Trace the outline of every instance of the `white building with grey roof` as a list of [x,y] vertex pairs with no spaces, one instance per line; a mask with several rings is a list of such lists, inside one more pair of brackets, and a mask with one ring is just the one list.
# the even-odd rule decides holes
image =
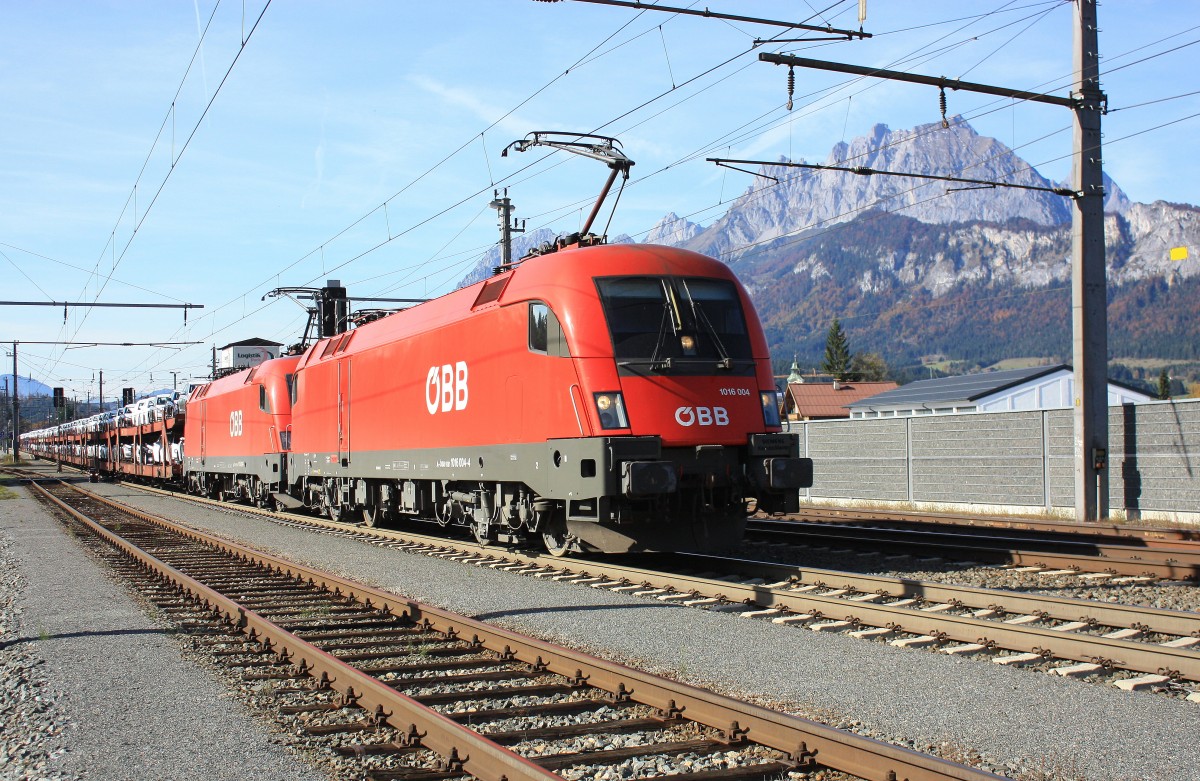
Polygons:
[[[862,419],[967,413],[1068,408],[1072,406],[1074,395],[1074,381],[1071,365],[1054,365],[921,380],[847,404],[852,419]],[[1108,380],[1108,397],[1110,406],[1142,403],[1154,400],[1150,395],[1126,385]]]

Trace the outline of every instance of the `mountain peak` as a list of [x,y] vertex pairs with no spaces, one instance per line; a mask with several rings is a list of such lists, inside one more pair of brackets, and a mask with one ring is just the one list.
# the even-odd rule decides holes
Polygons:
[[703,230],[701,226],[678,216],[673,212],[669,212],[648,233],[645,242],[649,244],[679,245],[691,240]]
[[830,225],[850,221],[871,210],[895,212],[928,224],[980,221],[1003,223],[1019,218],[1046,227],[1070,222],[1070,205],[1066,198],[1049,192],[1012,188],[964,188],[948,183],[898,175],[906,173],[939,175],[1051,188],[1053,184],[999,140],[979,134],[962,116],[954,115],[943,128],[941,121],[895,131],[878,122],[867,135],[833,145],[825,165],[871,169],[860,173],[800,169],[779,165],[764,165],[758,170],[759,177],[713,225],[688,237],[688,231],[664,231],[662,220],[651,234],[664,243],[677,244],[717,257],[737,254],[743,248]]

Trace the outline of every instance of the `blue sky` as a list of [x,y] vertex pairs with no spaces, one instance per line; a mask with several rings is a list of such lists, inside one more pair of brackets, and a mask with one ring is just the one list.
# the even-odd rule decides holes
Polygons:
[[[332,276],[361,296],[425,297],[450,290],[496,238],[495,212],[487,207],[494,187],[505,186],[529,228],[577,229],[607,173],[598,162],[535,150],[500,158],[502,147],[534,130],[592,131],[617,136],[636,164],[609,233],[640,236],[670,210],[706,225],[749,185],[749,177],[715,168],[704,156],[825,160],[832,144],[864,134],[877,122],[898,130],[940,119],[935,89],[799,70],[794,109],[786,111],[786,70],[757,62],[754,38],[799,37],[777,28],[572,2],[462,0],[326,3],[291,0],[191,3],[145,0],[43,3],[0,1],[0,299],[203,304],[185,323],[179,309],[70,309],[0,306],[0,341],[199,342],[186,348],[72,348],[22,344],[20,372],[81,397],[97,393],[96,371],[104,369],[106,397],[124,385],[147,391],[207,373],[211,347],[253,337],[293,343],[303,327],[303,312],[289,300],[260,298],[274,286],[319,285]],[[1179,96],[1200,90],[1200,4],[1189,0],[1118,0],[1100,6],[1102,81],[1112,110],[1104,120],[1106,170],[1133,200],[1198,203],[1200,95]],[[767,44],[762,49],[1067,95],[1071,79],[1072,5],[1060,0],[869,0],[865,41]],[[1007,144],[1053,179],[1070,173],[1071,118],[1066,109],[950,92],[948,109]],[[857,2],[840,2],[818,17],[830,0],[705,0],[692,7],[857,29]]]

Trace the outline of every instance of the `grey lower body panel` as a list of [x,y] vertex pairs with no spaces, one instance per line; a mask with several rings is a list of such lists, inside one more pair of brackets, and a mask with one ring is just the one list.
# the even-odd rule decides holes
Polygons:
[[509,445],[468,446],[411,451],[333,453],[323,452],[293,452],[288,454],[289,493],[315,509],[328,511],[330,502],[343,505],[330,514],[387,503],[414,517],[423,501],[438,514],[438,522],[473,526],[479,535],[489,523],[515,536],[540,534],[552,522],[583,549],[617,553],[634,550],[723,550],[741,540],[746,516],[747,448],[710,446],[699,448],[663,449],[658,437],[594,437]]
[[211,487],[215,490],[237,491],[239,486],[244,490],[250,485],[261,486],[263,491],[277,491],[282,484],[284,473],[284,453],[274,453],[240,456],[206,457],[184,457],[184,478],[190,487]]
[[584,438],[547,441],[543,443],[452,447],[410,451],[370,451],[345,454],[290,452],[287,457],[289,481],[293,484],[308,478],[419,480],[461,482],[521,482],[544,498],[566,501],[611,493],[618,488],[612,476],[612,464],[622,460],[657,456],[659,449],[656,438]]

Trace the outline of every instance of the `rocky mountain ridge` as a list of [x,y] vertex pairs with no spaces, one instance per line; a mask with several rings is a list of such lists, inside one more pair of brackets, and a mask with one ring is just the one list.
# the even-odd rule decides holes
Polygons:
[[[1057,186],[1001,142],[980,135],[957,116],[946,129],[935,123],[897,132],[878,124],[867,136],[834,146],[824,164],[1012,182],[1043,189],[992,188],[959,190],[958,185],[897,177],[799,169],[780,164],[763,165],[749,188],[717,219],[706,227],[669,212],[647,234],[645,242],[678,246],[711,255],[727,262],[751,292],[778,363],[798,354],[818,354],[831,317],[840,317],[857,348],[880,351],[893,366],[915,362],[924,354],[969,355],[988,362],[1024,355],[1070,357],[1071,200],[1048,190]],[[1200,206],[1162,202],[1134,203],[1106,176],[1106,258],[1110,296],[1110,353],[1131,357],[1170,358],[1200,352],[1200,259]],[[1171,260],[1172,248],[1193,248],[1186,260]],[[495,263],[486,258],[476,273]]]
[[[945,182],[762,165],[752,185],[732,203],[728,211],[706,228],[670,212],[649,231],[646,241],[684,247],[726,260],[752,289],[768,283],[755,280],[756,256],[794,248],[805,258],[793,268],[793,273],[826,273],[822,259],[800,250],[807,241],[858,220],[874,221],[880,213],[895,213],[924,224],[954,226],[943,246],[930,248],[931,255],[889,252],[878,257],[878,268],[859,282],[866,291],[887,274],[938,295],[958,283],[973,281],[1029,288],[1069,279],[1071,199],[1045,190],[998,188],[960,190]],[[907,171],[1013,183],[1048,189],[1057,187],[1003,143],[980,135],[958,116],[947,129],[936,123],[896,132],[877,124],[868,136],[835,145],[824,165],[863,166],[876,170]],[[1200,274],[1200,257],[1173,262],[1168,255],[1171,247],[1200,245],[1200,211],[1193,205],[1165,203],[1135,204],[1106,176],[1106,243],[1110,285],[1159,276],[1168,280]]]

